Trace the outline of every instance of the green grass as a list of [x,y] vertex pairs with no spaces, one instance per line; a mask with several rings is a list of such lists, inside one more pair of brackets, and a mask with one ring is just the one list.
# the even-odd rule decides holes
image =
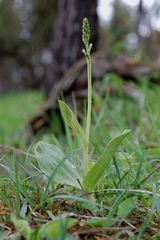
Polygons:
[[[3,97],[0,97],[0,144],[13,144],[18,146],[22,146],[23,137],[25,125],[27,123],[27,119],[33,115],[37,111],[43,100],[42,94],[39,92],[33,92],[29,91],[27,92],[15,94],[11,94]],[[22,141],[19,140],[21,139]]]
[[[159,163],[160,157],[160,110],[159,106],[160,98],[160,87],[146,84],[134,85],[132,91],[137,91],[144,95],[145,99],[141,99],[139,95],[135,100],[118,91],[114,96],[108,94],[102,97],[97,91],[93,93],[93,116],[91,128],[91,140],[90,159],[94,161],[100,154],[109,140],[120,133],[125,129],[131,129],[132,133],[128,139],[126,139],[115,155],[105,173],[105,177],[93,194],[95,198],[90,198],[90,194],[64,184],[60,185],[56,183],[56,176],[63,166],[66,160],[64,157],[55,170],[48,176],[43,173],[43,169],[39,168],[32,149],[28,153],[20,155],[12,154],[4,154],[0,164],[5,165],[4,173],[0,178],[0,239],[8,239],[9,234],[14,239],[20,239],[20,236],[24,236],[28,239],[105,239],[107,235],[109,239],[152,239],[156,240],[160,239],[160,230],[159,226],[160,214],[160,181],[159,177],[160,171]],[[25,119],[37,110],[38,105],[42,102],[42,96],[38,93],[25,93],[21,95],[5,97],[0,100],[3,111],[0,115],[0,129],[3,129],[3,143],[8,144],[12,144],[15,140],[11,137],[17,136],[17,131],[23,128]],[[59,137],[56,139],[49,135],[47,137],[48,141],[53,143],[60,147],[70,160],[79,164],[82,153],[79,144],[78,138],[70,136],[66,126],[67,138],[59,133]],[[19,112],[17,117],[17,110],[9,110],[15,103]],[[103,89],[106,82],[105,78],[100,88]],[[70,151],[75,148],[77,151]]]

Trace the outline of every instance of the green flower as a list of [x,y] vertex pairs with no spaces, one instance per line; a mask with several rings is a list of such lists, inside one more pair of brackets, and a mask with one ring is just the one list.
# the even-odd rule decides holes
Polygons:
[[90,26],[87,18],[85,18],[83,19],[82,34],[82,42],[84,43],[85,47],[88,47],[90,38]]

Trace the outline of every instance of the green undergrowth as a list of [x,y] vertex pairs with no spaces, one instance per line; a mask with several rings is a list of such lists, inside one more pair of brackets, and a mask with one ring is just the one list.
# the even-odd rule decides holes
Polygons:
[[21,146],[25,144],[25,136],[24,129],[28,119],[35,113],[39,111],[38,110],[43,101],[42,93],[38,91],[26,91],[24,92],[20,92],[16,94],[14,93],[5,96],[1,96],[0,99],[0,144],[9,144],[17,146]]
[[[47,145],[48,149],[48,155],[45,155],[46,161],[45,167],[37,164],[37,160],[34,152],[35,144],[25,154],[15,152],[11,154],[4,153],[1,157],[0,198],[0,239],[17,239],[21,239],[21,235],[27,239],[107,239],[106,236],[110,239],[159,239],[160,202],[159,195],[160,189],[159,172],[160,149],[159,144],[160,110],[159,106],[160,94],[160,87],[145,83],[138,86],[131,83],[132,92],[136,93],[138,97],[134,98],[123,93],[111,94],[107,93],[102,97],[94,88],[93,95],[93,104],[91,130],[91,147],[89,157],[93,162],[101,153],[109,140],[120,133],[125,129],[131,129],[132,133],[123,143],[116,153],[105,172],[103,180],[94,191],[94,194],[89,192],[85,193],[80,189],[64,184],[57,184],[56,179],[66,161],[79,163],[82,153],[79,143],[78,137],[69,134],[67,126],[66,127],[66,138],[59,133],[59,137],[55,138],[54,135],[47,135],[43,137],[43,141],[56,145],[62,152],[58,153],[57,157],[67,154],[53,171],[50,165],[50,155],[55,154],[51,145]],[[102,83],[102,88],[107,84],[109,85],[115,76],[110,75],[111,81],[108,81],[108,76],[103,79]],[[11,120],[16,119],[16,111],[13,111]],[[28,114],[34,108],[28,104]],[[27,116],[27,110],[23,108],[24,111],[23,116]],[[8,137],[10,132],[6,130]],[[119,89],[115,83],[115,88]],[[5,103],[7,107],[7,99]],[[33,98],[38,99],[32,95]]]

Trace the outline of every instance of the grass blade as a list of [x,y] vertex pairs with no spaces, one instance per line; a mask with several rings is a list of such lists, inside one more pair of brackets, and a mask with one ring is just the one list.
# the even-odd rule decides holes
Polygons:
[[15,177],[15,184],[16,198],[16,215],[18,218],[20,211],[21,200],[20,197],[20,188],[19,183],[18,172],[16,160],[14,155],[14,163]]
[[72,153],[73,152],[69,152],[61,161],[60,163],[59,161],[59,163],[55,168],[53,171],[53,172],[48,181],[44,194],[42,200],[42,204],[45,202],[47,195],[50,185],[57,173],[60,168],[63,167],[64,164],[66,160],[67,160],[71,157]]

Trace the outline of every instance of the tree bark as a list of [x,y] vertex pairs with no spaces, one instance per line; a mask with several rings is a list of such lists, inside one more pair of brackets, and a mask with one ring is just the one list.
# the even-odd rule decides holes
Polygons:
[[53,36],[50,44],[52,52],[52,56],[53,58],[51,63],[47,69],[45,87],[46,95],[49,96],[50,91],[54,86],[62,77],[64,73],[74,62],[82,57],[82,48],[83,48],[81,40],[81,30],[83,18],[87,17],[89,20],[91,28],[91,41],[93,44],[93,52],[96,48],[97,34],[97,0],[58,0],[58,11],[56,23],[53,32]]

